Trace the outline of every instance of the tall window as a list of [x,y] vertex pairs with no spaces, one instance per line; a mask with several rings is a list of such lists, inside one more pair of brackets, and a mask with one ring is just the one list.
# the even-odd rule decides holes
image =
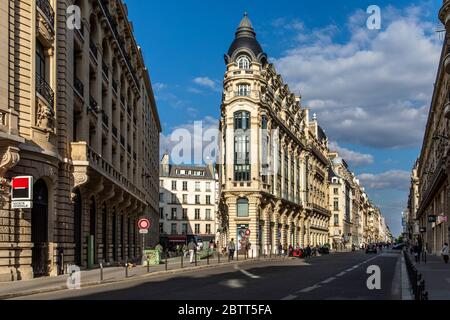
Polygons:
[[172,181],[172,190],[177,190],[177,181]]
[[211,220],[211,209],[206,209],[205,214],[205,220]]
[[250,124],[250,113],[245,111],[239,111],[234,114],[234,126],[235,130],[234,147],[234,159],[235,181],[250,181]]
[[188,202],[188,195],[187,194],[183,194],[182,198],[183,204],[187,204]]
[[188,233],[188,226],[185,222],[183,225],[182,223],[182,234],[185,235]]
[[177,225],[176,223],[172,223],[171,226],[171,234],[173,235],[177,234]]
[[188,209],[184,208],[182,210],[182,220],[187,220],[188,218]]
[[248,217],[249,215],[249,203],[247,198],[239,198],[237,201],[237,216],[240,217]]
[[159,209],[160,213],[160,219],[164,219],[164,208],[161,208]]
[[195,209],[195,220],[200,220],[200,209]]
[[209,192],[211,191],[211,184],[212,183],[208,182],[206,184],[206,191]]
[[195,234],[200,234],[200,224],[195,224]]
[[159,196],[159,202],[163,203],[164,201],[164,193],[160,193]]
[[165,224],[161,223],[159,225],[160,234],[163,234],[164,232],[164,225]]
[[173,220],[177,220],[177,208],[172,208],[171,211],[171,219]]
[[237,61],[238,61],[238,65],[239,69],[249,69],[250,67],[250,61],[248,57],[244,56],[240,56]]
[[339,211],[339,201],[338,199],[334,199],[334,211]]
[[176,204],[178,201],[177,202],[177,198],[176,194],[172,194],[171,197],[171,202],[172,204]]
[[206,231],[205,229],[206,232],[205,233],[209,235],[210,233],[211,235],[211,225],[210,224],[206,224]]
[[206,198],[206,204],[210,205],[211,203],[211,196],[207,195]]
[[334,216],[334,225],[337,226],[339,225],[339,216],[340,215],[336,214]]
[[238,86],[238,90],[237,95],[240,96],[249,96],[250,94],[250,85],[248,84],[239,84]]
[[200,182],[195,182],[195,191],[200,191]]
[[47,80],[46,71],[46,66],[44,49],[42,45],[39,41],[37,41],[36,50],[36,74],[46,81]]
[[195,195],[195,204],[200,204],[200,196],[199,195]]
[[188,182],[187,181],[183,181],[182,185],[183,191],[188,191]]

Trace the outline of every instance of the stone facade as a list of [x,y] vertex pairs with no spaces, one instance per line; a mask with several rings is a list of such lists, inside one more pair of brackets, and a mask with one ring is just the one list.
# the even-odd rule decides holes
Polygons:
[[160,194],[159,199],[160,221],[160,233],[162,242],[173,246],[189,241],[188,236],[199,236],[204,242],[215,241],[217,229],[216,222],[216,216],[218,195],[218,191],[216,187],[217,181],[217,176],[215,168],[211,165],[205,166],[197,166],[175,165],[169,164],[169,156],[165,154],[162,160],[160,170]]
[[310,122],[308,110],[301,107],[301,97],[293,95],[273,66],[257,41],[255,33],[249,19],[246,15],[241,22],[236,33],[236,37],[225,57],[226,67],[220,125],[221,139],[219,166],[221,195],[219,205],[219,216],[220,244],[223,248],[230,239],[234,238],[242,254],[243,243],[242,230],[249,230],[248,240],[253,256],[278,252],[278,247],[315,245],[328,243],[328,222],[330,215],[328,208],[328,180],[327,139],[315,118]]
[[[2,184],[0,191],[0,280],[6,281],[61,274],[69,263],[91,268],[103,261],[110,264],[140,257],[141,248],[136,225],[137,218],[144,215],[155,221],[149,245],[158,240],[158,164],[160,123],[149,77],[139,48],[135,42],[125,6],[121,1],[67,0],[10,0],[0,2],[0,177]],[[17,175],[29,175],[34,177],[34,209],[10,210],[9,180]],[[67,7],[73,3],[81,8],[81,28],[72,30],[67,25]]]
[[[417,243],[431,253],[439,254],[444,243],[450,241],[449,222],[450,188],[449,184],[450,174],[450,164],[449,157],[450,147],[449,143],[450,137],[449,127],[450,111],[449,89],[450,73],[450,49],[449,45],[450,25],[450,1],[445,0],[438,16],[446,29],[446,40],[443,45],[435,85],[422,147],[418,161],[413,169],[411,187],[409,198],[408,212],[405,212],[405,231],[412,242]],[[419,233],[412,228],[418,222]],[[418,198],[416,193],[418,188]]]

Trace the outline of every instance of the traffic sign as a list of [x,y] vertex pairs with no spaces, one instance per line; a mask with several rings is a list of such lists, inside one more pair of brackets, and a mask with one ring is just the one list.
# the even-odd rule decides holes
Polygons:
[[251,232],[250,229],[247,229],[245,232],[245,234],[247,237],[250,236]]
[[147,230],[149,229],[151,225],[150,220],[146,219],[147,218],[143,218],[138,221],[138,225],[139,229],[143,229]]
[[428,221],[429,223],[433,223],[436,222],[437,218],[436,215],[429,215],[428,217]]
[[148,234],[149,233],[148,229],[140,229],[139,232],[141,234]]

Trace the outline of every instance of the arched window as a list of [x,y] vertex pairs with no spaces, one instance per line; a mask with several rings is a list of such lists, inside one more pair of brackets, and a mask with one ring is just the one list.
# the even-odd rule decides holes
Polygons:
[[246,111],[239,111],[234,114],[234,126],[235,130],[234,145],[234,169],[235,173],[234,178],[235,181],[250,181],[250,174],[251,170],[250,163],[250,143],[251,137],[249,127],[250,129],[250,113]]
[[244,69],[246,70],[250,68],[250,61],[248,57],[244,56],[240,56],[237,61],[239,69]]
[[239,198],[237,201],[237,216],[240,217],[248,217],[249,215],[249,203],[247,198]]
[[266,118],[266,116],[262,116],[261,127],[263,130],[267,130],[268,126],[267,116]]
[[250,128],[250,113],[246,111],[239,111],[234,113],[234,124],[235,130],[239,129],[246,130]]

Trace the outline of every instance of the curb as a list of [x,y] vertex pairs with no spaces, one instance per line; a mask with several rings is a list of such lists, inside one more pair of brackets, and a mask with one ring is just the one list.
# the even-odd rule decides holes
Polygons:
[[405,260],[403,254],[401,257],[401,290],[402,300],[404,301],[408,301],[415,300],[413,295],[412,292],[412,287],[407,273]]
[[[218,264],[197,266],[180,268],[171,270],[167,270],[158,271],[132,276],[128,278],[115,279],[99,281],[94,281],[86,282],[80,285],[82,289],[104,285],[123,282],[127,282],[133,281],[137,279],[141,279],[150,278],[156,276],[165,275],[169,275],[197,270],[208,269],[251,262],[260,261],[266,261],[274,262],[290,260],[296,259],[298,258],[285,258],[263,259],[259,260],[255,258],[256,259],[244,260],[242,261],[226,262]],[[66,285],[59,285],[57,286],[15,293],[0,295],[0,300],[4,300],[46,293],[62,291],[69,290]]]

